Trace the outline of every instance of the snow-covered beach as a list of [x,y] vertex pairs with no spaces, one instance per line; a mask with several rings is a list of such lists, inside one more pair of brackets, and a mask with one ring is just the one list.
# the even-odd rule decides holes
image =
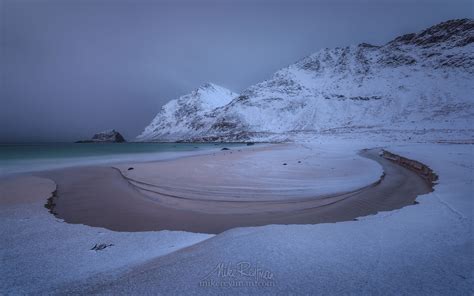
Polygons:
[[[381,45],[363,43],[344,47],[324,48],[277,71],[266,80],[235,92],[213,83],[200,84],[211,76],[199,77],[199,84],[168,72],[165,85],[173,85],[173,100],[162,101],[154,117],[129,118],[128,114],[140,96],[147,96],[146,85],[156,85],[144,69],[132,76],[141,81],[138,89],[128,92],[118,82],[103,84],[104,74],[93,84],[106,86],[128,99],[105,105],[110,96],[98,91],[88,104],[75,105],[73,113],[54,112],[63,119],[36,115],[37,108],[53,113],[55,104],[47,99],[41,108],[13,94],[5,106],[14,105],[17,100],[35,112],[6,112],[15,121],[8,133],[14,141],[0,145],[0,295],[100,294],[105,295],[219,295],[228,294],[261,295],[299,294],[304,295],[474,295],[474,99],[474,20],[465,18],[445,21],[408,35],[397,23],[398,36]],[[64,140],[110,123],[106,118],[115,118],[129,141],[114,129],[108,129],[78,143],[21,144],[34,138]],[[195,59],[185,45],[186,74],[191,68],[201,75],[202,68],[192,66]],[[39,83],[48,91],[42,96],[58,95],[62,104],[65,98],[52,83]],[[48,134],[38,135],[35,127],[49,121]],[[87,101],[87,93],[63,87],[69,91]],[[63,136],[51,137],[51,126],[64,132]],[[25,91],[23,76],[12,84]],[[246,75],[262,65],[262,60],[244,71]],[[190,84],[201,86],[177,97]],[[68,119],[87,109],[76,122]],[[101,101],[107,112],[95,112]],[[95,65],[79,81],[100,68]],[[17,124],[24,133],[15,135]],[[140,135],[136,126],[145,126]]]
[[[357,159],[360,149],[379,147],[430,166],[440,176],[433,192],[417,197],[419,204],[360,218],[355,221],[309,225],[272,225],[231,229],[217,235],[175,231],[117,232],[101,228],[66,223],[50,214],[44,205],[56,188],[53,182],[45,178],[24,176],[2,179],[2,236],[4,240],[2,247],[2,290],[6,293],[65,293],[129,293],[140,294],[149,291],[207,294],[238,293],[272,294],[291,289],[296,293],[309,293],[313,291],[347,293],[356,289],[362,293],[445,293],[469,294],[472,290],[472,203],[473,145],[420,143],[391,144],[386,142],[362,143],[352,140],[327,139],[324,144],[304,143],[318,146],[321,151],[327,151]],[[273,276],[260,286],[252,286],[254,278],[247,276],[223,276],[214,268],[240,268],[242,262],[271,272]],[[246,287],[231,287],[232,282],[242,282]],[[96,244],[107,246],[99,251],[91,250]]]

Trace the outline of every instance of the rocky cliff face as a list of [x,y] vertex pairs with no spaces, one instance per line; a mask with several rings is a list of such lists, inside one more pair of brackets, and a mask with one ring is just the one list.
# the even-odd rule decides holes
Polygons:
[[[366,44],[332,49],[324,49],[299,61],[275,73],[272,78],[248,88],[227,104],[193,117],[183,116],[168,117],[165,123],[168,138],[172,138],[172,126],[187,126],[186,134],[180,133],[180,139],[194,141],[239,141],[278,140],[289,139],[299,133],[327,133],[350,132],[356,130],[375,130],[390,129],[412,131],[469,129],[474,119],[474,88],[472,82],[474,71],[474,22],[468,19],[453,20],[436,25],[421,32],[398,37],[382,46]],[[150,133],[146,129],[141,138],[147,138]]]
[[97,133],[93,136],[91,140],[86,140],[76,142],[78,143],[119,143],[126,142],[122,135],[118,132],[116,130],[112,129],[113,130],[102,131],[104,132]]

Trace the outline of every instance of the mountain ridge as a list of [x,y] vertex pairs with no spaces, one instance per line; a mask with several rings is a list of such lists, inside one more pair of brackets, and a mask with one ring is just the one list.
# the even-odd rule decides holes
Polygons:
[[177,141],[244,141],[289,140],[297,133],[321,133],[329,130],[350,132],[356,130],[395,129],[399,130],[462,129],[468,126],[474,117],[473,88],[470,84],[474,70],[474,22],[469,19],[458,19],[440,23],[417,33],[402,35],[380,46],[365,43],[331,49],[323,49],[275,72],[271,78],[249,87],[225,104],[204,112],[203,116],[191,118],[188,122],[193,127],[185,136],[177,134],[168,138]]
[[199,128],[202,123],[198,123],[205,120],[207,112],[229,103],[231,99],[238,95],[223,87],[208,82],[202,85],[188,94],[181,96],[177,99],[170,101],[161,108],[160,112],[156,115],[152,121],[136,139],[138,141],[177,141],[194,135],[193,131]]

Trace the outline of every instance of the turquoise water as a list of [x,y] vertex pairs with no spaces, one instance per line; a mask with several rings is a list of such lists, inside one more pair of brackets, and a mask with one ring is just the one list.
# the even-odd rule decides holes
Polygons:
[[0,145],[0,175],[66,167],[71,166],[119,162],[155,160],[173,158],[190,154],[203,153],[211,149],[219,150],[224,147],[235,147],[243,144],[217,143],[150,143],[50,143],[46,144],[4,144]]

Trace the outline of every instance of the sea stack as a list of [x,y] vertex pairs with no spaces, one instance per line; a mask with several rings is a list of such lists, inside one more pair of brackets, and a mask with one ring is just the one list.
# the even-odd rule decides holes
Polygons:
[[89,140],[85,140],[75,142],[77,143],[121,143],[126,142],[126,141],[122,135],[114,129],[110,130],[103,131],[95,134],[94,134],[92,138]]

